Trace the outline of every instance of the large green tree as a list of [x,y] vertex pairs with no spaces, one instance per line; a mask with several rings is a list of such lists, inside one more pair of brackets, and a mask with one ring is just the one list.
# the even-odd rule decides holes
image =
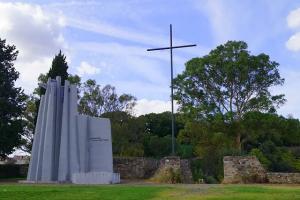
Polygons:
[[126,112],[120,111],[113,112],[107,112],[101,115],[101,117],[109,118],[111,121],[112,134],[113,154],[116,156],[122,156],[126,157],[135,156],[144,156],[144,148],[143,143],[145,135],[145,122],[143,117],[137,118],[133,116]]
[[[156,135],[160,137],[163,137],[167,135],[171,135],[171,112],[170,112],[166,111],[168,112],[157,113],[153,113],[147,114],[141,117],[145,117],[146,122],[145,127],[146,125],[146,131],[151,135]],[[178,134],[179,130],[183,128],[184,126],[184,124],[179,114],[175,114],[176,121],[175,122],[175,136]]]
[[60,50],[58,54],[56,55],[55,56],[52,62],[52,65],[47,75],[47,78],[51,78],[54,79],[57,77],[55,76],[60,76],[62,81],[63,86],[64,85],[64,81],[67,80],[69,75],[67,71],[68,69],[68,65],[66,61],[66,57]]
[[7,45],[5,40],[0,39],[0,157],[4,157],[11,153],[12,153],[13,149],[21,144],[21,135],[23,131],[23,125],[21,117],[23,110],[24,112],[26,95],[24,95],[23,90],[19,87],[15,87],[15,81],[19,78],[19,74],[14,67],[13,63],[17,58],[18,52],[14,45]]
[[102,88],[97,84],[95,80],[90,79],[85,82],[81,88],[82,92],[82,96],[79,102],[79,111],[80,113],[98,117],[102,115],[103,113],[120,111],[131,112],[136,103],[136,98],[129,94],[123,94],[119,96],[116,92],[114,87],[110,85],[107,85]]
[[27,98],[26,103],[26,108],[23,114],[23,120],[25,127],[24,126],[24,131],[22,135],[22,146],[20,146],[20,149],[25,152],[29,153],[31,152],[33,140],[35,125],[37,117],[37,102],[38,100],[36,96],[31,95]]
[[[69,76],[68,71],[67,73],[68,67],[68,63],[67,65],[66,56],[62,53],[61,49],[58,54],[53,58],[51,67],[48,72],[49,73],[44,74],[40,74],[38,78],[38,82],[41,83],[46,83],[48,79],[48,78],[55,79],[57,75],[61,77],[62,85],[64,85],[65,80],[67,80]],[[34,90],[34,94],[41,95],[45,94],[45,89],[40,87],[38,87]],[[72,81],[75,78],[79,78],[78,77],[74,76],[76,77],[72,77]],[[39,103],[39,99],[37,103],[38,105]]]
[[188,114],[194,119],[199,119],[204,118],[218,114],[222,117],[224,121],[229,122],[235,126],[236,146],[240,151],[243,138],[242,132],[240,129],[239,122],[247,112],[251,111],[274,112],[278,106],[284,103],[284,95],[272,95],[270,91],[271,87],[284,84],[284,80],[280,75],[278,69],[279,64],[275,61],[271,61],[268,55],[264,54],[255,55],[251,55],[247,49],[248,47],[246,43],[242,41],[228,41],[226,44],[218,46],[207,55],[199,58],[195,58],[187,62],[185,70],[175,78],[174,82],[175,92],[175,98],[181,106],[180,108],[184,113]]
[[285,118],[276,114],[268,113],[250,112],[245,114],[242,124],[244,130],[247,130],[247,135],[248,139],[244,146],[245,151],[257,156],[259,160],[263,163],[266,168],[271,171],[275,171],[300,172],[300,150],[297,154],[297,149],[299,149],[300,141],[300,123],[298,119],[289,118]]

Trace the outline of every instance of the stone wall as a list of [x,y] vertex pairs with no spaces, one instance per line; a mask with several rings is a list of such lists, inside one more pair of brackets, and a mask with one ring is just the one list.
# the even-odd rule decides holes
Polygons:
[[150,158],[138,157],[131,157],[127,158],[115,157],[113,161],[114,172],[119,173],[120,173],[121,179],[139,179],[150,178],[155,172],[158,169],[159,165],[159,160],[154,159]]
[[[167,157],[160,160],[151,158],[137,157],[126,157],[128,158],[120,157],[113,157],[113,169],[115,173],[120,173],[120,179],[147,179],[152,177],[160,167],[165,166],[180,169],[183,179],[183,183],[192,183],[192,174],[189,160],[183,159],[178,158],[180,157]],[[5,175],[9,177],[15,177],[19,176],[26,177],[28,169],[28,163],[23,165],[0,165],[0,177],[4,177]],[[7,170],[14,171],[12,172],[7,172]],[[8,168],[5,171],[4,168]]]
[[160,160],[159,168],[167,168],[180,169],[180,157],[174,156],[168,156],[170,157],[165,157]]
[[262,165],[261,164],[255,156],[226,156],[223,158],[224,166],[224,178],[223,183],[262,183],[267,182],[266,172]]
[[271,172],[267,172],[263,167],[259,161],[255,156],[226,156],[223,158],[224,166],[224,178],[223,183],[263,183],[265,182],[277,184],[300,184],[300,173],[293,173]]
[[159,168],[157,169],[155,173],[156,179],[160,179],[159,176],[163,176],[167,174],[170,168],[174,170],[176,172],[177,170],[180,174],[180,182],[183,183],[193,183],[192,172],[191,173],[190,161],[186,159],[180,159],[180,157],[174,156],[168,156],[170,157],[165,157],[160,160]]
[[193,178],[192,172],[191,169],[191,164],[190,160],[185,159],[181,159],[180,163],[181,169],[181,174],[183,179],[183,183],[194,183]]
[[271,173],[267,173],[267,178],[269,183],[271,183],[278,184],[276,183],[285,184],[296,184],[294,183],[300,184],[300,173],[286,173],[270,172]]
[[180,170],[181,175],[183,183],[192,183],[192,174],[189,160],[183,159],[178,158],[180,157],[166,157],[159,160],[157,159],[138,157],[131,157],[127,158],[115,157],[113,161],[115,162],[113,164],[114,168],[114,172],[120,173],[121,179],[146,179],[151,178],[154,174],[159,173],[159,171],[164,169],[169,168]]

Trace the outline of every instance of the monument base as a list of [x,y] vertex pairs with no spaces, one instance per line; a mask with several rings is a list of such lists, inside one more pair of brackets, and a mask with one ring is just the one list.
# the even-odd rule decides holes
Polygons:
[[103,172],[88,172],[86,173],[75,173],[73,174],[71,179],[72,183],[77,184],[111,184],[120,183],[120,175],[119,173]]
[[21,180],[19,181],[18,182],[18,183],[29,184],[58,184],[61,182],[55,181],[37,181],[25,180]]

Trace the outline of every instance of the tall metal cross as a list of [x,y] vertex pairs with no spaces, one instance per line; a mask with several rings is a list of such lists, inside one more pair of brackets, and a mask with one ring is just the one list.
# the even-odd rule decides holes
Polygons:
[[147,51],[167,50],[170,49],[170,53],[171,69],[171,108],[172,132],[172,155],[175,155],[175,122],[174,111],[173,94],[173,49],[179,48],[192,47],[196,46],[196,44],[189,45],[173,46],[172,37],[172,24],[170,24],[170,46],[168,47],[157,48],[147,49]]

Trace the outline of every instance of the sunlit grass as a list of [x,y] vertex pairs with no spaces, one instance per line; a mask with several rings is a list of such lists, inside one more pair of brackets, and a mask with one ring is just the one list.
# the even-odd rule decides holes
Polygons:
[[35,185],[13,184],[4,184],[0,186],[0,199],[11,200],[25,200],[29,199],[36,200],[43,200],[47,199],[56,200],[92,200],[96,199],[103,200],[146,200],[150,199],[155,200],[161,199],[166,200],[180,200],[184,199],[193,200],[272,200],[287,200],[300,199],[300,186],[294,185],[120,185],[98,186],[59,185]]

